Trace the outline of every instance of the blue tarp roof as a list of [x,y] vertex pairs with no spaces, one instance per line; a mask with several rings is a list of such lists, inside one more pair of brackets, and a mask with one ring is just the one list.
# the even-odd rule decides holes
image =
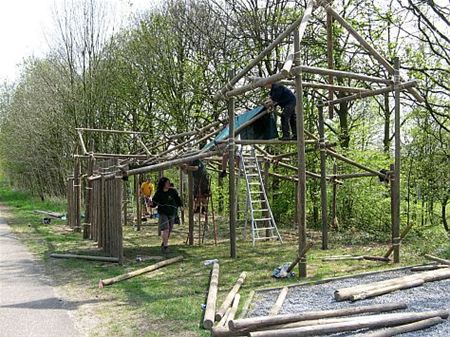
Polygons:
[[[266,108],[262,105],[254,108],[245,112],[240,115],[236,116],[234,121],[235,123],[235,129],[239,128],[242,125],[248,121],[249,121],[255,117],[264,110]],[[219,141],[226,140],[229,136],[229,125],[226,125],[219,133],[214,140],[208,143],[204,146],[202,150],[208,150],[212,148]]]

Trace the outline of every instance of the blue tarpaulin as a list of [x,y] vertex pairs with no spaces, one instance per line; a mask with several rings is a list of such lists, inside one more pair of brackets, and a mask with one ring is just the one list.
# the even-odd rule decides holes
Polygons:
[[[240,131],[241,139],[270,139],[277,138],[276,125],[275,119],[269,114],[259,119],[252,124]],[[235,129],[238,129],[242,125],[247,122],[251,120],[266,109],[264,106],[258,106],[250,110],[249,110],[235,117]],[[202,150],[208,150],[217,144],[217,142],[227,139],[229,136],[229,125],[226,125],[219,133],[214,140],[205,145]]]

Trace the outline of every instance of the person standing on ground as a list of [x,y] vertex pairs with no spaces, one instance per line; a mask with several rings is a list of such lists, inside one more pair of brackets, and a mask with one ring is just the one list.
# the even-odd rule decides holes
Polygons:
[[163,176],[158,183],[157,190],[153,198],[153,207],[158,206],[159,222],[159,228],[162,234],[162,239],[163,241],[161,245],[163,253],[168,251],[168,241],[171,230],[174,224],[177,213],[179,207],[182,207],[182,201],[176,189],[170,187],[171,183],[169,179]]
[[[264,104],[265,106],[269,106],[275,103],[279,105],[282,109],[281,120],[282,135],[282,140],[297,139],[296,124],[296,115],[295,110],[296,102],[296,98],[294,94],[291,90],[284,86],[279,84],[273,83],[266,84],[266,88],[270,89],[269,98]],[[290,136],[290,128],[292,132],[292,139]]]
[[152,208],[151,210],[152,202],[152,196],[155,188],[153,183],[151,182],[150,178],[146,178],[144,182],[141,185],[141,190],[146,208],[146,211],[151,217],[152,213]]

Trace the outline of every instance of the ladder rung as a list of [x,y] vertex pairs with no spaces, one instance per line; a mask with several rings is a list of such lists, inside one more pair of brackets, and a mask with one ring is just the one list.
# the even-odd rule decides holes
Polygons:
[[258,182],[249,182],[249,185],[260,185],[260,183]]
[[[261,218],[257,219],[252,219],[255,221],[268,221],[272,219],[270,218]],[[274,228],[273,226],[272,228]]]
[[265,227],[263,228],[255,228],[252,230],[256,231],[271,230],[277,228],[275,227]]
[[265,200],[253,200],[250,202],[254,203],[258,203],[265,202]]
[[247,174],[248,177],[252,177],[257,176],[259,175],[255,173],[250,173],[252,174]]
[[269,211],[269,209],[254,209],[254,212],[265,212]]
[[255,240],[260,240],[275,239],[280,239],[276,236],[272,236],[268,237],[257,237],[253,239]]

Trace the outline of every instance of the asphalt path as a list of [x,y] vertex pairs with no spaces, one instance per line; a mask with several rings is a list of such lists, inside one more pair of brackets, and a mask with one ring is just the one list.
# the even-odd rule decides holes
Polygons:
[[0,337],[82,337],[81,333],[76,330],[70,313],[78,307],[72,302],[56,296],[56,292],[49,279],[45,275],[42,268],[24,246],[12,233],[5,220],[0,216]]

